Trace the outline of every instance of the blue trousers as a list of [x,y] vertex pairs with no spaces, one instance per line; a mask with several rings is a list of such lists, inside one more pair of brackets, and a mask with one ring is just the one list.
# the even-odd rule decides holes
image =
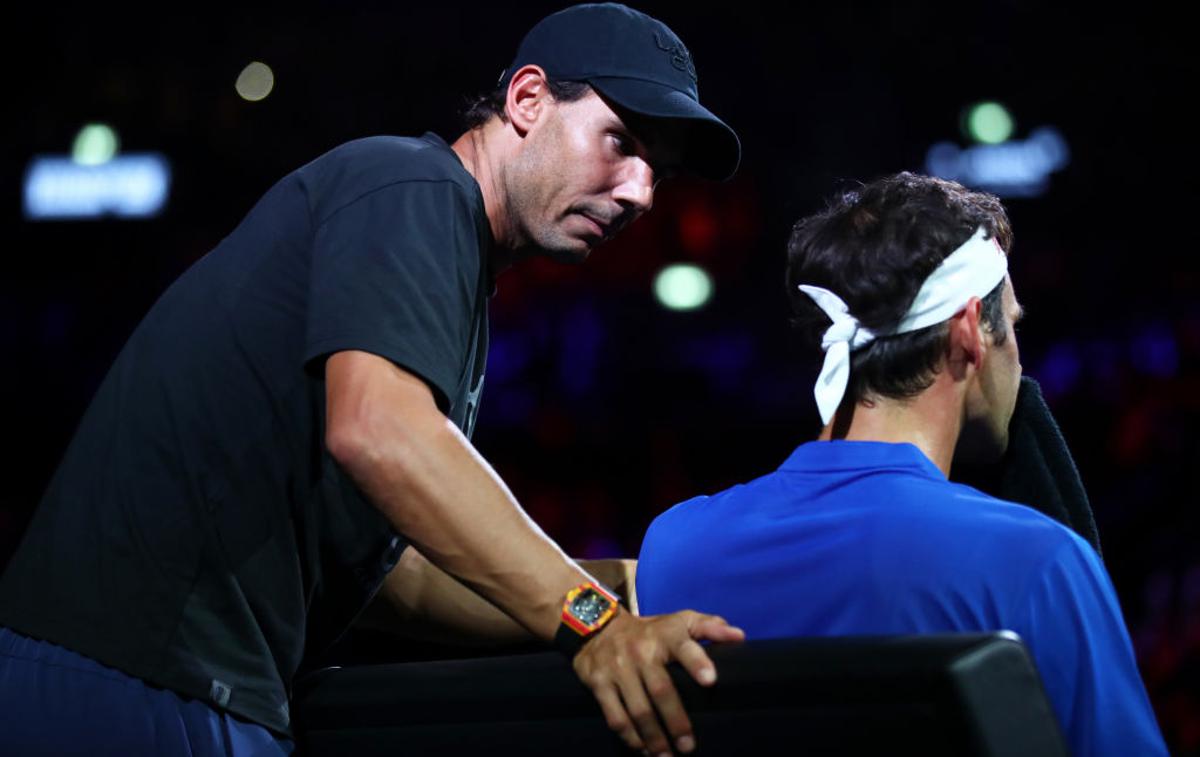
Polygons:
[[55,644],[31,639],[0,626],[0,754],[13,757],[40,755],[95,757],[145,755],[204,757],[274,757],[293,754],[293,743],[256,724],[250,723],[168,690],[160,689]]

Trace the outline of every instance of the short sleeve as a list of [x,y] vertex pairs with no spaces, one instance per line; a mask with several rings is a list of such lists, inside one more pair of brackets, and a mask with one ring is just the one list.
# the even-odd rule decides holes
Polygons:
[[1024,606],[1015,613],[1017,630],[1027,641],[1072,752],[1081,755],[1154,755],[1167,753],[1135,661],[1133,650],[1113,587],[1095,551],[1073,533],[1034,578]]
[[[698,560],[708,546],[702,534],[708,533],[683,519],[687,513],[694,516],[707,497],[701,496],[679,503],[656,517],[647,530],[640,551],[635,579],[636,594],[640,612],[644,615],[656,615],[686,609],[684,597],[698,572],[689,568],[689,555]],[[706,589],[712,590],[712,571],[701,571]]]
[[422,378],[433,390],[443,410],[457,388],[467,352],[481,260],[475,220],[462,188],[450,181],[404,181],[377,188],[319,220],[314,237],[304,357],[306,365],[341,350],[360,350],[379,355]]

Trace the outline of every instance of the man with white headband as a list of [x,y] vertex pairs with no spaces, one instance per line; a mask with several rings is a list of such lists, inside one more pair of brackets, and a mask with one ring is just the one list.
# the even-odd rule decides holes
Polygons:
[[995,459],[1005,450],[1022,375],[1014,326],[1022,315],[1006,267],[1013,234],[999,200],[942,180],[904,173],[871,183],[834,201],[827,210],[797,223],[790,241],[787,280],[796,324],[812,348],[825,352],[814,395],[823,424],[818,440],[800,445],[776,472],[726,491],[685,501],[657,517],[644,539],[637,576],[638,601],[644,612],[658,613],[688,606],[722,615],[754,638],[1014,630],[1029,647],[1069,747],[1075,755],[1167,753],[1141,681],[1113,587],[1096,551],[1082,537],[1044,514],[948,480],[952,461],[964,454]]

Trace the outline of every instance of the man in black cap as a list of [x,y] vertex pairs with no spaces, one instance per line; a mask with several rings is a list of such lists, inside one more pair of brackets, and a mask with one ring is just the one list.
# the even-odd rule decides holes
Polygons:
[[0,712],[6,713],[5,750],[232,753],[291,749],[288,693],[303,656],[327,646],[377,595],[388,604],[380,614],[467,631],[555,640],[593,690],[611,727],[631,746],[656,753],[693,748],[690,726],[664,665],[678,659],[700,683],[712,683],[716,672],[698,641],[741,639],[722,619],[689,612],[643,619],[621,609],[611,591],[567,557],[533,524],[470,442],[487,352],[486,301],[498,271],[529,255],[579,260],[650,208],[657,181],[678,169],[723,179],[735,171],[740,149],[734,132],[698,103],[694,65],[685,46],[664,24],[622,5],[572,7],[543,20],[529,32],[495,94],[471,109],[471,128],[451,145],[434,136],[365,139],[343,145],[279,181],[223,242],[172,285],[138,326],[98,391],[0,585]]

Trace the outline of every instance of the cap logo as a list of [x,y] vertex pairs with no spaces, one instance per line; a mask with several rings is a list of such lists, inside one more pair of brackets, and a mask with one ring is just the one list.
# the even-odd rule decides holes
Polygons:
[[687,73],[693,81],[697,81],[697,74],[690,54],[681,41],[664,38],[659,32],[655,31],[654,36],[658,49],[669,54],[671,58],[671,63],[676,69]]

